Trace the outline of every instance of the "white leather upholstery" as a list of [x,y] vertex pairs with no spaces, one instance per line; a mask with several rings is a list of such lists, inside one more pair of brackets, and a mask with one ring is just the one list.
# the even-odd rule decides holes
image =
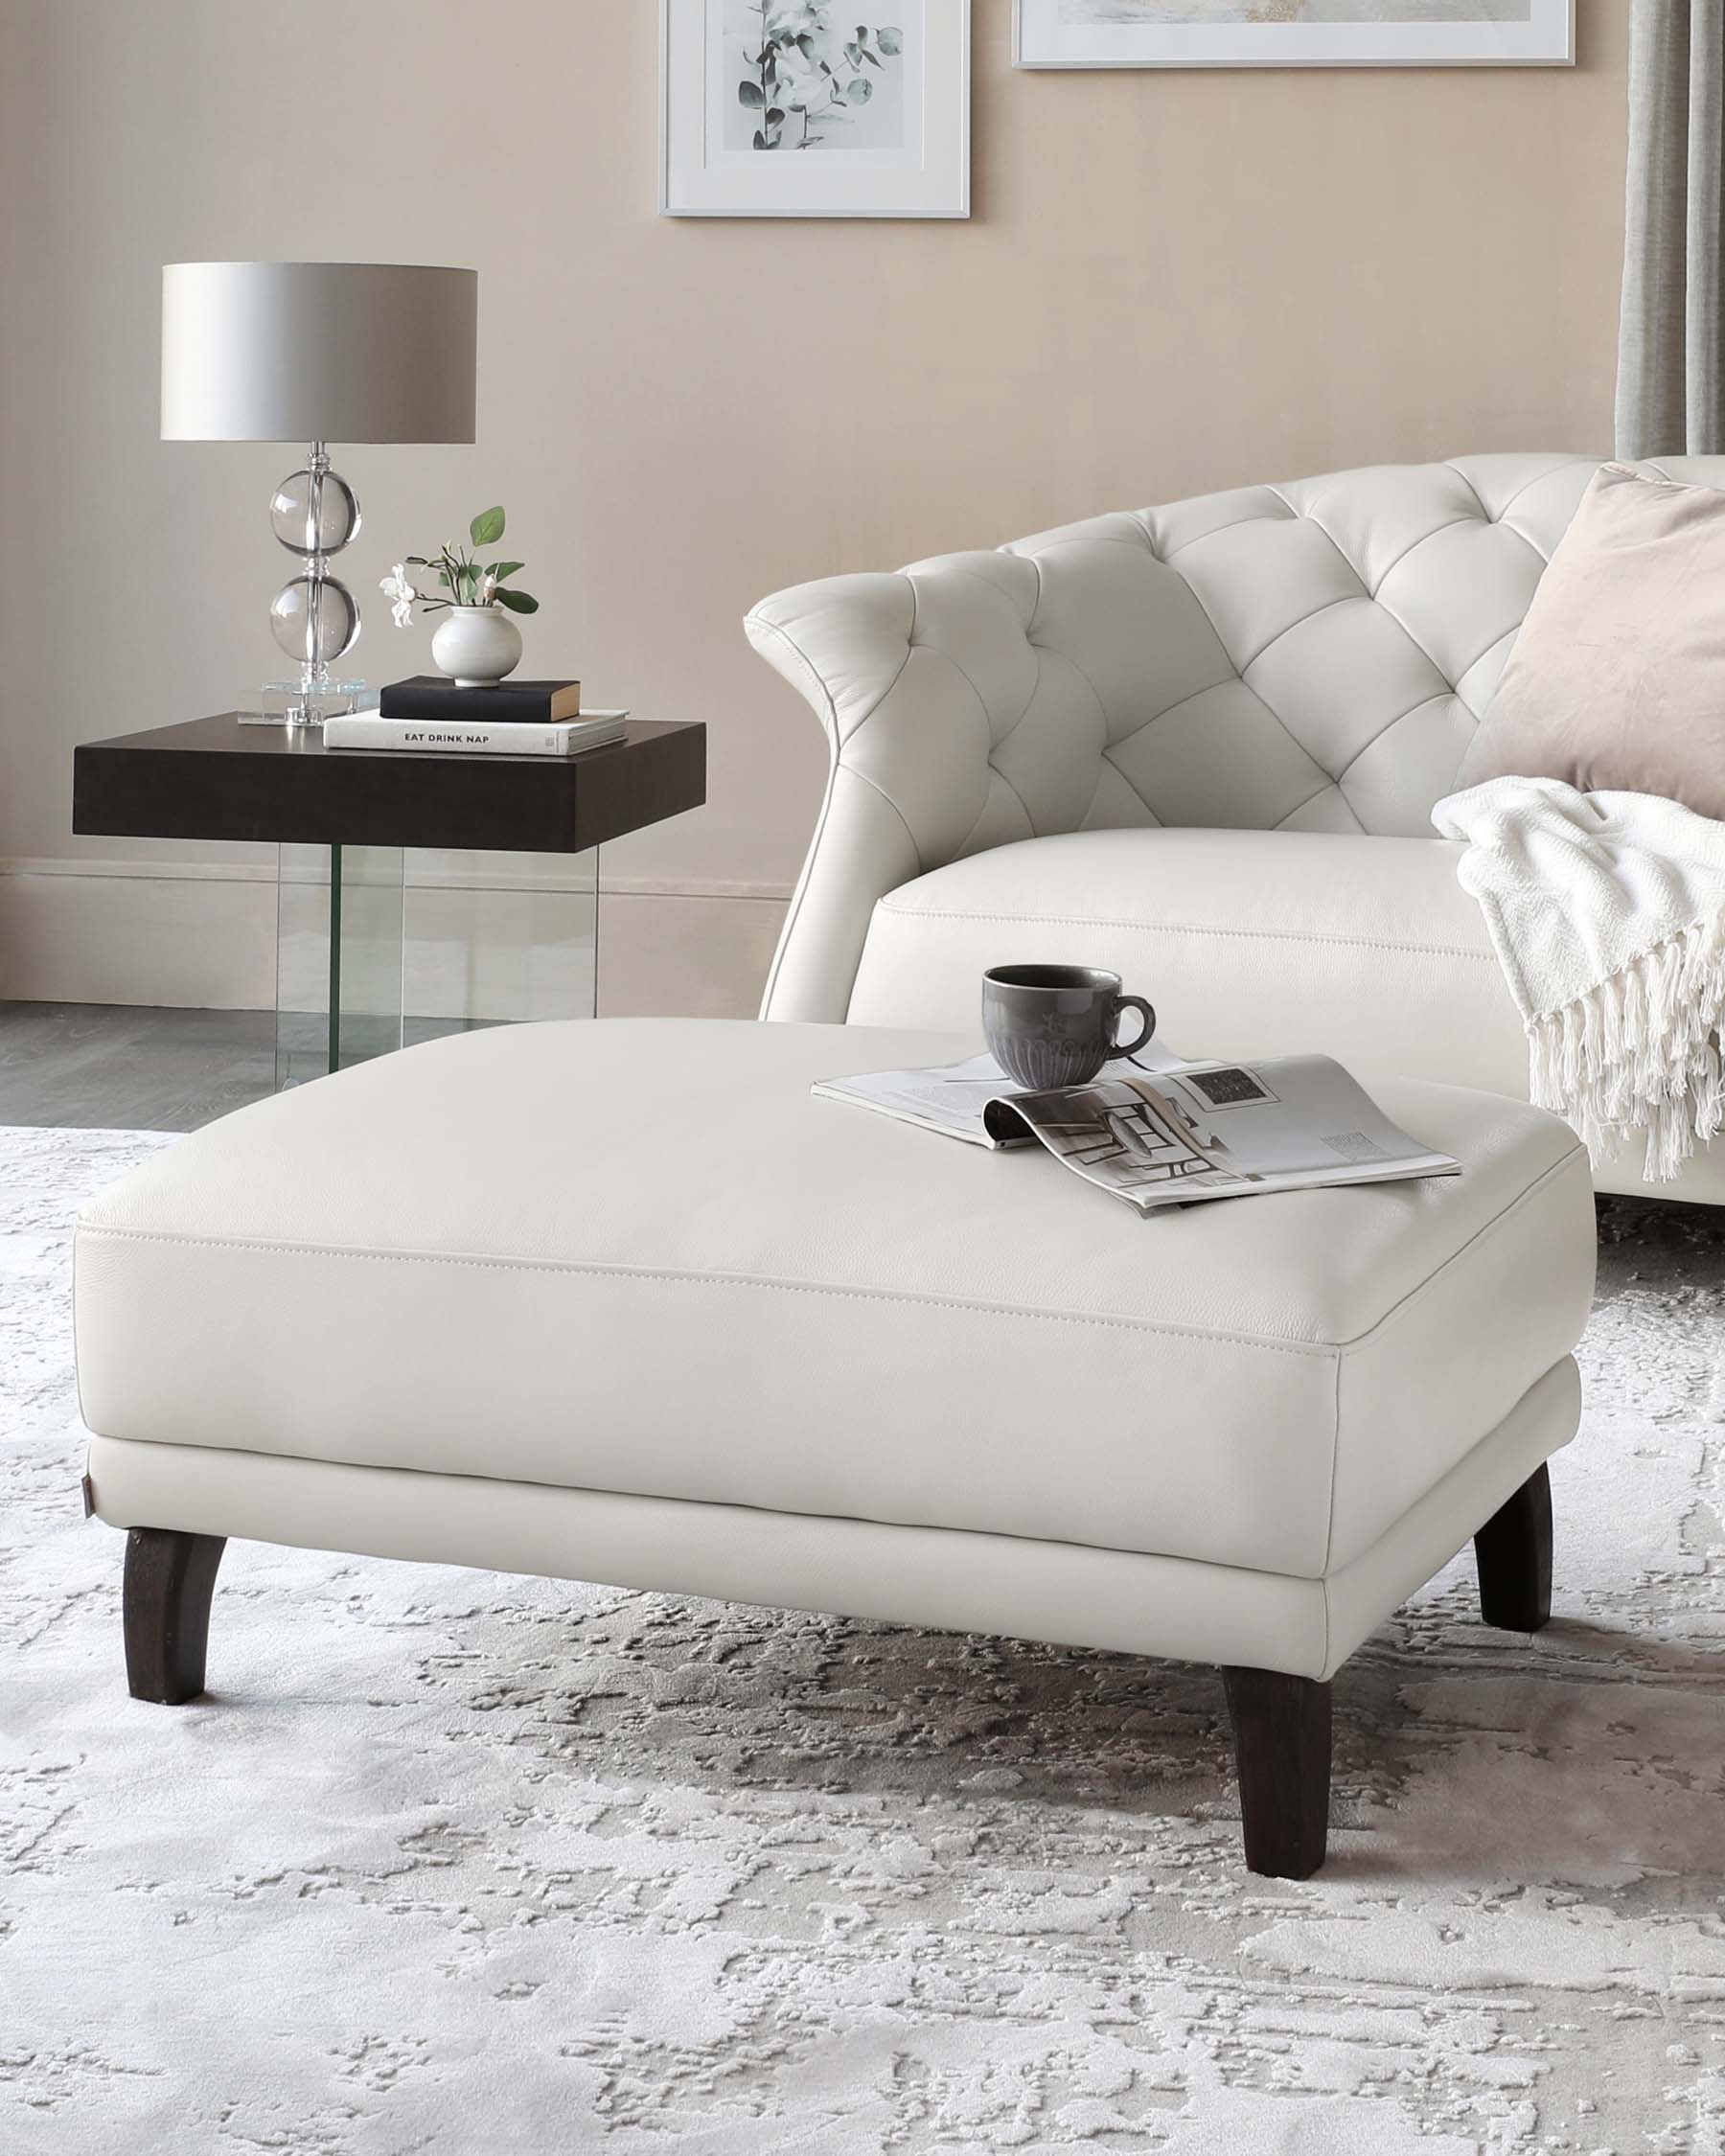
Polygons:
[[448,1563],[1031,1639],[1132,1653],[1255,1666],[1326,1680],[1389,1613],[1436,1571],[1577,1426],[1580,1391],[1575,1363],[1567,1357],[1519,1401],[1506,1418],[1355,1561],[1320,1580],[1060,1542],[528,1484],[474,1475],[428,1474],[101,1436],[91,1438],[88,1464],[101,1518],[115,1526],[172,1525],[188,1531],[396,1558]]
[[[1392,1116],[1468,1164],[1461,1179],[1243,1201],[1142,1221],[1034,1153],[993,1157],[809,1095],[814,1078],[961,1051],[951,1036],[838,1027],[611,1021],[499,1029],[426,1045],[256,1105],[177,1143],[86,1208],[76,1241],[80,1377],[85,1420],[138,1463],[188,1448],[1041,1542],[1321,1581],[1362,1562],[1454,1474],[1472,1491],[1502,1478],[1495,1434],[1568,1358],[1591,1296],[1594,1227],[1584,1155],[1555,1119],[1495,1096],[1396,1081],[1375,1089]],[[1547,1450],[1574,1429],[1542,1408],[1533,1418]]]
[[[776,594],[748,615],[750,641],[806,696],[829,734],[830,786],[765,998],[766,1017],[975,1024],[976,979],[961,980],[956,950],[988,963],[1038,953],[978,936],[908,935],[905,922],[1021,878],[1026,898],[1056,883],[1073,935],[1037,948],[1078,957],[1081,929],[1163,906],[1188,929],[1211,928],[1205,1018],[1230,1026],[1191,1036],[1194,1051],[1283,1044],[1252,1022],[1267,967],[1253,929],[1279,931],[1282,906],[1393,920],[1410,952],[1396,996],[1421,975],[1436,1004],[1454,998],[1449,1049],[1427,1061],[1430,1020],[1366,1059],[1377,1067],[1521,1089],[1527,1081],[1479,965],[1484,937],[1447,892],[1429,818],[1487,704],[1538,579],[1598,462],[1550,454],[1484,456],[1424,466],[1372,468],[1094,518],[992,551],[942,556],[895,574],[840,576]],[[1310,884],[1312,854],[1228,839],[1127,855],[1094,847],[1098,898],[1086,901],[1078,863],[1043,867],[1023,847],[967,883],[950,868],[1023,840],[1121,831],[1361,835],[1430,849],[1424,866],[1388,843],[1324,857],[1339,887],[1326,901]],[[1284,933],[1278,955],[1288,1000],[1306,983],[1316,1029],[1297,1044],[1350,1055],[1378,975],[1365,964],[1353,998],[1338,947]],[[1666,459],[1644,469],[1725,486],[1725,457]],[[1193,999],[1180,971],[1133,980],[1173,1015]],[[1725,1158],[1662,1194],[1725,1197]],[[1141,862],[1147,879],[1136,911],[1119,906],[1122,883]],[[1626,1163],[1611,1186],[1642,1187]],[[1478,1017],[1479,1061],[1465,1060]]]
[[[1156,1002],[1163,1039],[1184,1052],[1230,1056],[1327,1051],[1353,1068],[1385,1070],[1528,1097],[1528,1053],[1520,1020],[1490,946],[1480,908],[1454,878],[1459,847],[1442,840],[1320,834],[1150,829],[1065,835],[1005,845],[937,869],[879,900],[851,997],[850,1020],[862,1024],[937,1026],[963,1013],[975,1024],[981,971],[1000,961],[1064,961],[1110,967]],[[1703,1150],[1660,1196],[1725,1204],[1725,1146]],[[1595,1174],[1599,1189],[1642,1191],[1638,1148]]]
[[976,1005],[982,969],[1003,960],[1063,959],[1113,968],[1155,1000],[1162,1037],[1183,1052],[1225,1056],[1328,1051],[1354,1067],[1416,1070],[1436,1080],[1513,1094],[1525,1089],[1527,1056],[1518,1015],[1503,983],[1477,905],[1455,880],[1456,845],[1434,839],[1179,829],[1066,835],[1004,846],[932,872],[880,901],[850,1000],[854,1023],[938,1025],[947,1014]]

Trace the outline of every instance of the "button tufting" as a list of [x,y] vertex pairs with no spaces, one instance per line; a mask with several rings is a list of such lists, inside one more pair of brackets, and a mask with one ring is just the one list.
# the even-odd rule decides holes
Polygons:
[[[1012,838],[1113,825],[1345,829],[1396,837],[1426,831],[1433,803],[1451,787],[1467,733],[1487,705],[1534,588],[1599,461],[1592,456],[1494,454],[1422,465],[1371,467],[1100,516],[981,552],[925,559],[910,575],[849,575],[767,599],[748,619],[751,639],[822,716],[839,764],[798,906],[837,939],[855,938],[874,899],[906,878]],[[1682,477],[1725,486],[1725,459],[1676,459]],[[947,665],[908,658],[932,645]]]

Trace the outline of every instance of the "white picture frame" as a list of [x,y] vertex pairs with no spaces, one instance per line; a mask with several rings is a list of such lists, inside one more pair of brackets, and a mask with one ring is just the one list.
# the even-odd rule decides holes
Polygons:
[[[1473,20],[1441,20],[1432,0],[1382,0],[1382,20],[1253,21],[1245,0],[1014,0],[1014,65],[1023,68],[1182,68],[1575,65],[1575,0],[1477,0],[1483,12]],[[1183,11],[1195,18],[1186,22],[1165,19]],[[1322,11],[1327,0],[1311,0]]]
[[[780,12],[778,1],[726,0],[661,0],[659,214],[670,217],[960,218],[970,216],[970,0],[835,0],[825,36],[820,34],[824,5],[784,0],[782,13],[811,22],[816,34],[775,56],[767,90],[778,103],[743,103],[741,82],[760,75],[760,53],[748,55],[749,15]],[[872,32],[858,57],[854,32],[864,15]],[[772,148],[762,146],[763,121],[775,112]]]

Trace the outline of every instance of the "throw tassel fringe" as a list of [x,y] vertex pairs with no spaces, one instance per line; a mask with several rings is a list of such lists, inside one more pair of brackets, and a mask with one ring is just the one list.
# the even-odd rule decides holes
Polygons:
[[1725,1127],[1725,1068],[1721,1063],[1719,1032],[1725,1006],[1725,920],[1724,916],[1690,926],[1567,1005],[1530,1021],[1530,1089],[1534,1102],[1562,1115],[1576,1130],[1598,1166],[1612,1160],[1630,1136],[1645,1133],[1644,1179],[1651,1183],[1673,1180],[1693,1153]]

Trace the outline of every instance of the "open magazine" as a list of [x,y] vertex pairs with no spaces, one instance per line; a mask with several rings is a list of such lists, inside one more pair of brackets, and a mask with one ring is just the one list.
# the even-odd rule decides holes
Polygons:
[[1039,1142],[1072,1170],[1146,1213],[1165,1205],[1275,1191],[1458,1174],[1460,1162],[1421,1146],[1387,1117],[1341,1066],[1322,1055],[1255,1061],[1186,1063],[1154,1043],[1082,1086],[1035,1092],[1009,1080],[987,1053],[955,1065],[841,1077],[815,1084],[815,1095],[862,1106],[921,1128],[993,1148]]

